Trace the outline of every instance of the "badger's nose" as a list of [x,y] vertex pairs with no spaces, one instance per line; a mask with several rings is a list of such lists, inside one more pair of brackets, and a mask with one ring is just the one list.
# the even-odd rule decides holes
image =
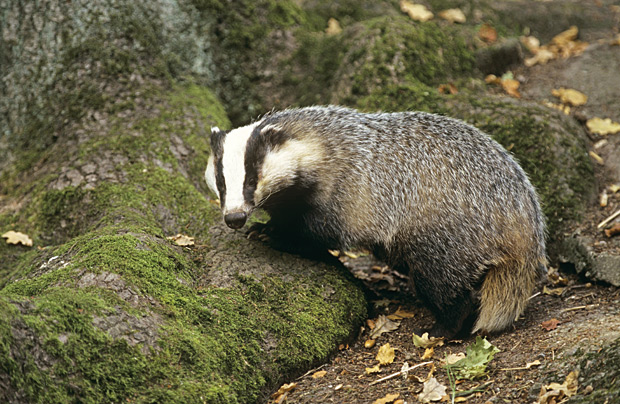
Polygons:
[[245,223],[247,219],[247,214],[244,212],[232,212],[234,213],[229,213],[224,216],[225,224],[226,222],[227,226],[233,229],[238,229],[242,227]]

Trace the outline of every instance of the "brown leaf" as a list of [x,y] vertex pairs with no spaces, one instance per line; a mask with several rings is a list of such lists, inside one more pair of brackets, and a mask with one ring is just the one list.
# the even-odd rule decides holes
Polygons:
[[497,31],[491,25],[484,23],[480,28],[478,34],[479,38],[485,42],[491,44],[489,43],[493,43],[497,40],[498,34],[497,36]]
[[373,404],[385,404],[392,403],[399,397],[399,393],[396,393],[392,394],[388,394],[382,398],[378,399],[373,402]]
[[424,22],[429,20],[434,17],[433,13],[427,9],[424,5],[419,4],[415,4],[407,0],[401,0],[400,5],[401,11],[409,15],[410,18],[416,21]]
[[372,330],[369,335],[369,339],[375,339],[379,337],[383,333],[392,331],[397,329],[400,325],[400,323],[392,321],[384,315],[380,315],[376,321],[375,326]]
[[1,235],[1,237],[6,238],[6,244],[21,244],[25,246],[32,247],[33,243],[32,239],[26,234],[20,232],[16,232],[11,230]]
[[551,289],[544,285],[542,294],[550,295],[561,296],[563,292],[564,292],[566,288],[563,287]]
[[380,365],[385,365],[393,363],[393,362],[395,358],[395,349],[390,347],[390,343],[387,343],[380,347],[376,357],[376,360],[378,360]]
[[312,378],[315,379],[324,377],[326,375],[327,371],[323,370],[319,371],[318,371],[313,374],[312,373]]
[[571,371],[562,384],[556,383],[551,383],[542,387],[539,396],[538,404],[548,404],[561,402],[566,398],[570,397],[576,394],[578,387],[578,371]]
[[450,94],[455,95],[453,94],[458,94],[458,89],[451,83],[447,83],[449,84],[441,84],[438,89],[439,93],[444,94]]
[[560,324],[560,321],[554,318],[551,319],[543,322],[542,323],[541,325],[545,330],[550,331],[556,329],[559,324]]
[[562,32],[554,37],[551,42],[562,47],[570,42],[574,42],[577,38],[578,34],[578,27],[572,26],[567,30]]
[[615,235],[620,234],[620,223],[615,223],[611,228],[607,229],[604,230],[604,232],[607,237],[611,237]]
[[414,317],[414,313],[409,312],[399,307],[394,313],[387,316],[389,320],[400,320],[406,318],[412,318]]

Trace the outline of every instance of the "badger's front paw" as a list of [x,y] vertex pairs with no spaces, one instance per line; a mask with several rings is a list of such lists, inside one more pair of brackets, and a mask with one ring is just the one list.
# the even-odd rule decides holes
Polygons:
[[270,243],[272,238],[272,237],[269,235],[273,233],[273,230],[269,224],[270,223],[264,223],[256,222],[250,226],[246,233],[247,238],[250,240],[258,240],[263,242]]

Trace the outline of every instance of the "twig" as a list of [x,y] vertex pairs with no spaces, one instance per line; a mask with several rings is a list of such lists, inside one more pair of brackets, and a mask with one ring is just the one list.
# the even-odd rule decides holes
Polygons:
[[528,300],[530,300],[536,297],[542,293],[540,292],[538,292],[528,298]]
[[593,304],[589,305],[586,305],[578,306],[570,308],[562,309],[560,312],[564,313],[565,312],[577,310],[594,308],[600,306],[600,304]]
[[326,364],[324,364],[316,368],[310,370],[303,375],[297,378],[296,380],[299,380],[307,376],[312,373],[313,373],[326,366],[328,365]]
[[620,216],[620,209],[607,218],[600,223],[598,224],[597,228],[600,229],[606,225],[618,216]]
[[432,361],[427,361],[429,362],[424,362],[408,368],[409,369],[402,370],[384,377],[375,381],[370,383],[369,385],[371,386],[379,383],[396,377],[404,373],[406,373],[416,368],[432,363]]

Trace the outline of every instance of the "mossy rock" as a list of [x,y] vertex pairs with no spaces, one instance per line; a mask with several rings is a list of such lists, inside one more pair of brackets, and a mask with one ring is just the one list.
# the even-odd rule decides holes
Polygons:
[[[38,250],[1,243],[0,250],[11,256],[0,263],[0,347],[0,400],[8,402],[178,402],[245,403],[261,401],[285,376],[294,375],[325,359],[343,342],[354,335],[366,314],[366,300],[349,273],[331,265],[282,254],[223,227],[219,208],[205,196],[203,174],[208,154],[209,125],[231,126],[210,90],[190,83],[166,88],[150,87],[151,98],[140,99],[133,110],[102,109],[98,120],[82,122],[71,135],[57,141],[33,170],[38,172],[15,173],[22,181],[7,176],[12,187],[3,197],[9,207],[0,216],[0,231],[16,229],[31,235]],[[195,236],[196,247],[178,247],[165,238],[179,233]]]
[[345,30],[341,35],[344,49],[339,67],[334,76],[330,102],[335,104],[356,105],[358,99],[383,90],[386,86],[400,85],[421,87],[422,91],[428,91],[428,87],[435,87],[444,82],[451,81],[471,73],[474,68],[473,45],[468,44],[459,28],[448,26],[441,26],[433,22],[429,22],[422,24],[413,22],[405,15],[379,17],[358,23]]

